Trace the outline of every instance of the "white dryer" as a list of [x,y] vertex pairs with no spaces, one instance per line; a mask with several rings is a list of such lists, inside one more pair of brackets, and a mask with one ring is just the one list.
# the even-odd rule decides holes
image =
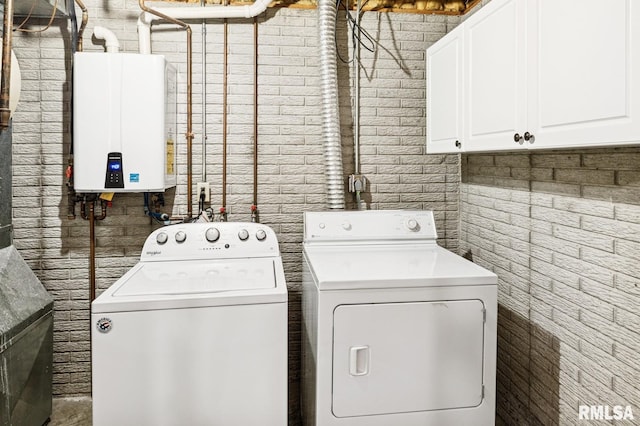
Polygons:
[[476,426],[493,425],[495,420],[497,275],[437,245],[433,214],[429,211],[340,211],[305,214],[303,252],[303,383],[302,411],[305,426]]
[[287,424],[287,289],[276,235],[268,226],[252,223],[198,223],[163,227],[153,232],[145,242],[139,263],[96,299],[91,306],[92,348],[93,426],[169,426],[254,425],[282,426]]

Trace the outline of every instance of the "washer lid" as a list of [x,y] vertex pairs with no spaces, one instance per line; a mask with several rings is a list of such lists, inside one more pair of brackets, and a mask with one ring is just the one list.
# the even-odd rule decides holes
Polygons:
[[250,261],[243,259],[229,259],[205,262],[199,261],[147,262],[129,275],[122,278],[122,282],[114,292],[113,297],[160,295],[200,294],[258,289],[275,288],[275,280],[273,259],[257,258]]
[[316,283],[320,290],[441,286],[497,285],[497,275],[435,244],[400,244],[396,245],[388,244],[371,246],[361,245],[305,246],[304,253]]
[[225,259],[210,261],[201,260],[156,262],[139,262],[92,303],[92,313],[217,306],[287,302],[287,293],[281,259],[277,258]]

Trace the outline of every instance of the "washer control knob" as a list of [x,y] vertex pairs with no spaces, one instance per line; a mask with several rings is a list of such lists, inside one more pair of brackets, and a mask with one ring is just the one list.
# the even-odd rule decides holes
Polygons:
[[185,232],[183,231],[178,231],[175,235],[175,239],[177,243],[182,243],[186,240],[187,236]]
[[256,236],[257,240],[262,241],[266,239],[267,235],[265,231],[266,230],[260,229],[257,231],[256,232]]
[[165,244],[168,240],[168,235],[164,232],[159,232],[161,233],[157,234],[156,241],[159,245],[161,245]]
[[418,222],[414,219],[413,218],[405,221],[405,225],[407,228],[408,229],[412,231],[417,231],[419,230],[419,226]]
[[218,229],[214,227],[210,228],[208,228],[205,233],[205,237],[208,242],[212,243],[217,241],[220,237],[220,233]]
[[347,231],[351,230],[352,226],[349,222],[346,221],[342,223],[342,228]]
[[243,229],[238,232],[238,236],[241,241],[244,241],[248,239],[249,237],[249,232],[245,229]]

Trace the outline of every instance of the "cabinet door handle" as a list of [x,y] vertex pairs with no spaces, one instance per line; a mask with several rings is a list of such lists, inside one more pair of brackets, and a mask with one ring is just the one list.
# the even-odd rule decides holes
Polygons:
[[533,139],[534,139],[534,135],[529,133],[530,132],[525,132],[524,137],[525,141],[529,141]]
[[457,148],[461,148],[461,142],[458,140],[455,141],[455,145]]
[[514,141],[518,143],[521,141],[522,137],[523,136],[521,136],[517,133],[515,133],[514,136]]

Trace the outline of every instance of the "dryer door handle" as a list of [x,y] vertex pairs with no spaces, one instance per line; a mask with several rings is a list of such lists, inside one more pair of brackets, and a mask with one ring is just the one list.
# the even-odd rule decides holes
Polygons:
[[370,352],[368,346],[356,346],[350,347],[349,362],[349,372],[351,376],[363,376],[369,374],[370,360]]

